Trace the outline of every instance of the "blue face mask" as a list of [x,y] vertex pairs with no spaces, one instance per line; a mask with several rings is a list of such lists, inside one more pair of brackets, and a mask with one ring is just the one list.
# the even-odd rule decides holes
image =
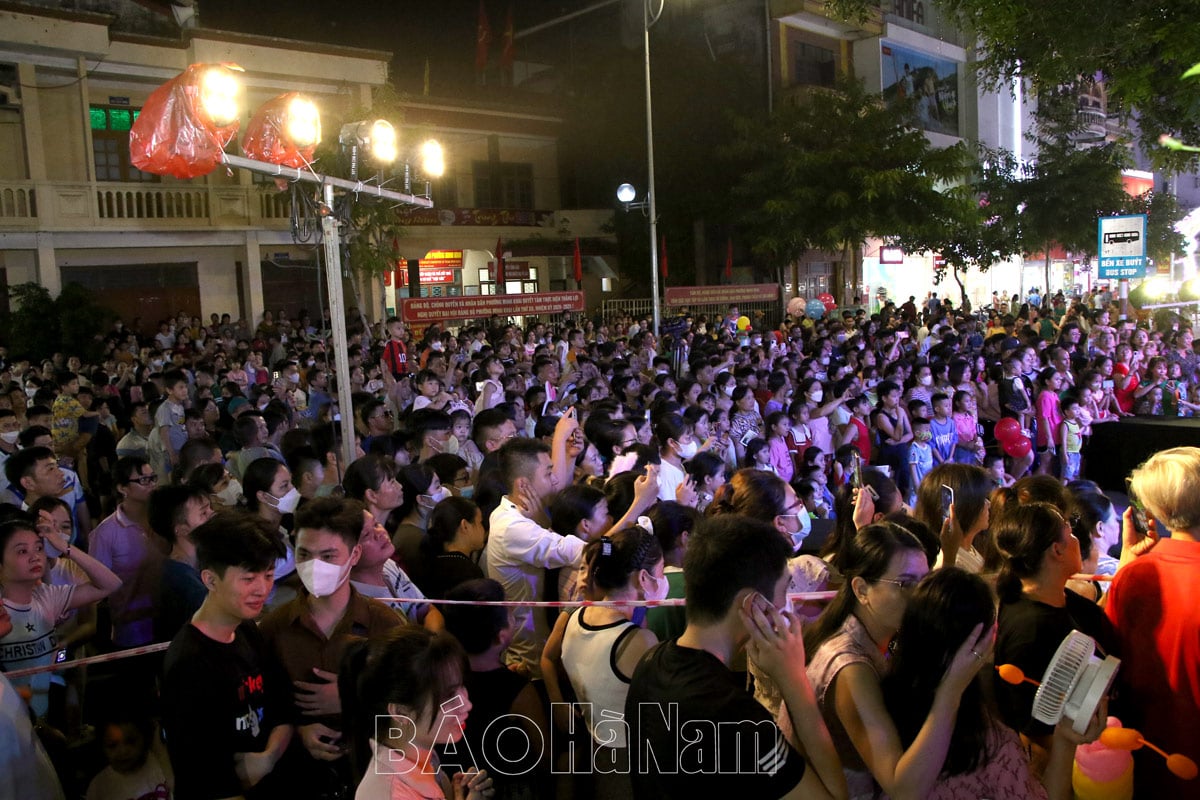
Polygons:
[[475,486],[467,486],[459,489],[459,496],[465,499],[472,499],[474,495],[475,490]]

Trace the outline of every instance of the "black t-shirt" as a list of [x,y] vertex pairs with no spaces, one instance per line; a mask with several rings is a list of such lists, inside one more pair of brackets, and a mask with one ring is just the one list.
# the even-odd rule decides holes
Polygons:
[[681,647],[673,640],[657,645],[643,657],[633,675],[626,702],[625,719],[628,725],[634,796],[640,800],[707,797],[750,797],[760,800],[782,797],[799,784],[807,767],[804,758],[791,747],[767,711],[744,690],[744,681],[707,651]]
[[243,795],[264,797],[269,795],[270,777],[246,793],[235,771],[235,754],[264,751],[271,729],[287,719],[288,685],[286,676],[273,667],[260,634],[254,624],[247,622],[238,627],[233,643],[223,644],[208,637],[192,624],[185,625],[174,638],[165,657],[162,693],[163,720],[170,760],[176,777],[176,800],[205,800]]
[[[1111,623],[1098,605],[1067,589],[1065,607],[1056,607],[1022,596],[1017,602],[1001,604],[995,653],[995,664],[1015,664],[1030,678],[1040,681],[1055,652],[1070,631],[1079,630],[1097,641],[1097,656],[1116,655],[1116,635]],[[1035,736],[1050,735],[1053,727],[1032,719],[1031,712],[1037,687],[1027,683],[1015,686],[995,678],[996,697],[1004,722],[1019,732]]]

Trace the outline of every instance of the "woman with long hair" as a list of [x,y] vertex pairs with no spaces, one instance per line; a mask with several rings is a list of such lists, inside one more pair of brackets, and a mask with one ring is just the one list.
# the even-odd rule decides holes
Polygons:
[[285,465],[268,456],[252,461],[247,467],[243,476],[243,500],[249,512],[271,524],[276,530],[285,553],[275,563],[275,582],[267,602],[269,609],[295,598],[299,588],[299,580],[296,574],[294,549],[287,531],[283,525],[283,517],[294,512],[300,499],[299,491],[291,484],[291,473]]
[[[1067,588],[1067,583],[1082,567],[1081,546],[1069,523],[1058,509],[1046,503],[1036,502],[1009,507],[993,521],[991,531],[996,547],[1005,559],[996,586],[1000,602],[996,663],[1012,663],[1031,676],[1042,676],[1059,645],[1071,630],[1079,630],[1095,639],[1102,653],[1115,653],[1117,635],[1101,609],[1092,601]],[[1026,684],[1015,686],[997,681],[996,694],[1004,722],[1042,747],[1048,746],[1051,729],[1029,718],[1036,687]]]
[[[931,573],[912,591],[896,637],[890,671],[881,684],[890,728],[896,732],[899,746],[912,748],[929,736],[929,719],[941,708],[945,709],[946,746],[936,764],[926,764],[933,779],[922,784],[920,792],[909,795],[927,800],[957,800],[968,797],[987,797],[996,800],[1022,800],[1029,798],[1067,800],[1072,797],[1071,775],[1076,745],[1097,738],[1107,718],[1102,709],[1083,736],[1075,734],[1068,720],[1059,724],[1053,734],[1050,755],[1040,782],[1033,774],[1019,736],[999,719],[985,698],[977,670],[989,657],[979,640],[992,629],[996,611],[991,590],[980,577],[951,566]],[[952,708],[946,706],[946,675],[966,679]]]
[[[889,669],[888,650],[901,622],[912,588],[928,573],[929,565],[924,545],[917,537],[897,524],[883,521],[857,531],[839,593],[805,635],[809,679],[843,765],[852,798],[875,797],[879,787],[890,796],[921,798],[935,781],[948,750],[955,709],[961,694],[982,664],[970,656],[938,674],[939,702],[929,709],[924,719],[924,734],[918,741],[902,743],[885,707],[881,684]],[[969,646],[985,656],[991,645],[992,629],[977,629]]]
[[[975,573],[984,572],[990,547],[986,535],[989,523],[990,496],[992,484],[986,471],[978,466],[954,463],[940,464],[927,474],[917,489],[917,498],[914,516],[935,532],[948,531],[942,537],[941,545],[934,557],[931,553],[931,567],[939,567],[952,558],[955,565]],[[949,519],[943,512],[943,492],[946,487],[953,493],[952,517],[955,524],[947,526]]]
[[447,632],[436,633],[412,626],[401,626],[369,644],[365,640],[349,647],[338,675],[345,731],[350,734],[352,762],[361,778],[355,800],[413,800],[448,797],[481,800],[492,795],[492,782],[485,772],[468,769],[451,778],[441,771],[435,747],[460,742],[472,706],[463,683],[469,667],[463,649],[455,638]]

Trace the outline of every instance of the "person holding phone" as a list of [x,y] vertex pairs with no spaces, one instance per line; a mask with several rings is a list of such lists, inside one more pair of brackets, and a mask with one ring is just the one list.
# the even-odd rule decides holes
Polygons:
[[[703,520],[685,553],[687,627],[681,637],[661,643],[643,658],[633,673],[624,707],[629,733],[633,797],[642,800],[704,796],[745,796],[823,798],[846,797],[846,785],[834,745],[821,714],[805,666],[805,648],[799,620],[788,610],[786,564],[790,549],[772,525],[747,517],[730,515]],[[743,648],[779,686],[785,700],[788,724],[797,738],[790,741],[746,690],[730,666]],[[734,770],[688,769],[664,770],[645,760],[652,753],[679,752],[677,736],[680,729],[696,731],[703,739],[689,743],[688,752],[706,760],[719,752],[723,762],[761,765],[769,768]],[[677,724],[668,723],[667,709]]]

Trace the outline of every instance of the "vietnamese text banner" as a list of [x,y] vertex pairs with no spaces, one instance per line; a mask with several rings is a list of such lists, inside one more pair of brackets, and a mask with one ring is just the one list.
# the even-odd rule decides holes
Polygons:
[[698,286],[668,287],[665,291],[666,305],[673,306],[725,304],[770,301],[778,300],[779,294],[779,284],[741,284]]
[[514,295],[492,295],[468,297],[436,298],[410,298],[401,300],[402,318],[406,323],[426,323],[499,316],[528,316],[561,313],[565,311],[581,311],[585,308],[584,293],[580,291],[565,291]]

